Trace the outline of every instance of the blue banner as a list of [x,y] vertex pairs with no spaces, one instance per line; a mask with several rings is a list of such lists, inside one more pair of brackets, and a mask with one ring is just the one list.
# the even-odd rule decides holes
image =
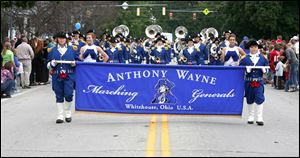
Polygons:
[[156,114],[196,114],[219,115],[242,115],[244,91],[244,78],[245,68],[241,67],[205,66],[188,66],[166,65],[143,65],[121,64],[95,63],[88,63],[76,62],[76,110],[83,111],[106,112]]

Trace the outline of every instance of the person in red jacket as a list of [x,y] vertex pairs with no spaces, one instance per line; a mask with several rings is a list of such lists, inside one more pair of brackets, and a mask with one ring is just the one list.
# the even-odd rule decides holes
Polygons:
[[270,68],[272,75],[273,82],[272,86],[273,84],[275,88],[277,87],[276,82],[275,71],[276,73],[275,68],[278,61],[278,57],[282,55],[282,52],[280,52],[280,46],[281,45],[277,44],[276,43],[275,48],[270,54]]

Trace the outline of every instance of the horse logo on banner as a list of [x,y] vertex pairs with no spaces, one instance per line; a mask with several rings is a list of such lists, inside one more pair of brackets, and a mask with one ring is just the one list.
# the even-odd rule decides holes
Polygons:
[[152,101],[152,104],[166,104],[164,103],[172,104],[176,104],[177,100],[176,96],[173,95],[171,91],[172,88],[175,87],[175,84],[167,79],[165,78],[161,79],[160,78],[155,86],[156,91],[157,91]]

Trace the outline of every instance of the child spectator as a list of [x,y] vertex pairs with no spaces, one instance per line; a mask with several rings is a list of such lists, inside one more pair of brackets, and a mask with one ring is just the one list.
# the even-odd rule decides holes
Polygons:
[[15,83],[13,73],[13,67],[14,67],[12,62],[11,61],[6,63],[5,63],[1,70],[1,98],[11,98],[11,91]]
[[277,89],[282,90],[280,89],[284,89],[284,77],[283,79],[284,66],[282,62],[283,58],[283,57],[280,56],[278,59],[278,62],[275,68],[276,72],[275,74],[276,78],[276,83],[277,81],[276,86],[277,84]]

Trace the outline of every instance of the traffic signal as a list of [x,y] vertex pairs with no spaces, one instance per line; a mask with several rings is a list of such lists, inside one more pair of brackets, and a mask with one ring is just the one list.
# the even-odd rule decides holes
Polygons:
[[197,13],[196,15],[195,11],[192,15],[194,21],[195,20],[196,20]]
[[170,20],[174,19],[173,18],[173,12],[170,12],[169,15]]

